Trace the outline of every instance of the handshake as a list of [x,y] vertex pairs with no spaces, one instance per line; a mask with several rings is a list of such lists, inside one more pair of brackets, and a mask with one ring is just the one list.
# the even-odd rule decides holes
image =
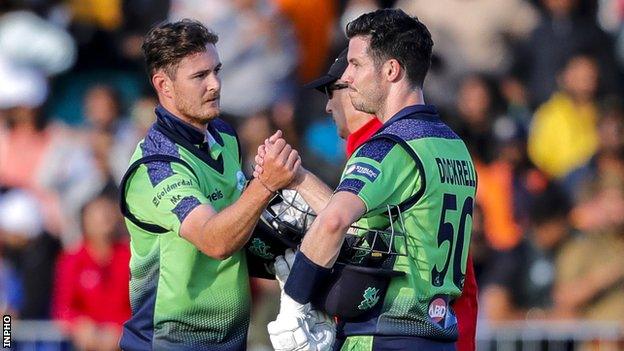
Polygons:
[[293,189],[300,183],[304,175],[304,170],[301,166],[301,159],[297,151],[290,146],[282,137],[282,133],[279,129],[261,145],[258,148],[255,158],[255,163],[253,176],[260,181],[265,188],[274,193],[278,190],[285,188]]
[[274,265],[276,276],[281,290],[280,309],[276,319],[268,324],[268,330],[273,348],[278,351],[322,351],[331,349],[335,339],[335,324],[331,317],[321,311],[313,310],[309,303],[304,305],[300,304],[285,293],[284,287],[294,261],[295,253],[289,248],[283,256],[276,257]]

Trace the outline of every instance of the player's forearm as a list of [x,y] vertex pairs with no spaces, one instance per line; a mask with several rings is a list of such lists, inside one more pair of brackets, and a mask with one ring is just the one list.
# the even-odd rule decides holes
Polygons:
[[321,214],[315,221],[304,238],[300,250],[313,262],[322,267],[331,268],[336,260],[344,238],[344,235],[350,224],[336,216],[332,217]]
[[328,205],[321,211],[308,232],[305,236],[300,249],[295,258],[290,275],[285,285],[284,291],[290,297],[299,303],[304,304],[310,302],[312,295],[330,275],[331,269],[337,258],[346,232],[350,225],[364,214],[366,210],[365,204],[354,194],[347,192],[338,192],[332,196]]
[[333,195],[329,204],[321,211],[308,232],[305,236],[301,246],[302,253],[314,263],[320,266],[328,268],[332,267],[339,253],[347,229],[366,212],[366,208],[363,202],[355,195],[348,192],[340,191]]
[[268,190],[257,180],[252,180],[247,188],[236,202],[223,210],[204,222],[202,229],[202,236],[205,238],[204,243],[206,250],[210,250],[210,256],[219,259],[224,259],[229,257],[244,246],[248,240],[263,210],[267,205],[273,194]]
[[296,189],[304,199],[316,213],[320,213],[328,204],[332,194],[332,189],[329,187],[321,180],[312,173],[306,170],[304,170],[303,178],[300,184],[296,188]]

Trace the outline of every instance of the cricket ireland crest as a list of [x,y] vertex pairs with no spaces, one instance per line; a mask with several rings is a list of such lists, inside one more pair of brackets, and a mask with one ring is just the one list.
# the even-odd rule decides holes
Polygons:
[[372,287],[368,287],[364,292],[363,294],[363,298],[364,298],[360,303],[358,307],[358,309],[362,310],[366,310],[371,308],[378,302],[379,298],[378,294],[380,289]]

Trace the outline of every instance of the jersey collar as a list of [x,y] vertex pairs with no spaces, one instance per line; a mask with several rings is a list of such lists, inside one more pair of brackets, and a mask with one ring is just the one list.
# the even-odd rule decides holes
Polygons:
[[420,104],[418,105],[412,105],[405,107],[398,112],[386,122],[382,126],[379,131],[380,132],[388,127],[397,121],[407,118],[414,119],[419,119],[431,121],[435,121],[438,120],[438,113],[436,107],[433,105]]
[[398,112],[385,123],[386,126],[398,120],[406,117],[426,119],[437,118],[438,113],[436,107],[433,105],[418,104],[420,105],[412,105],[405,107]]
[[204,132],[175,116],[167,110],[162,105],[158,105],[156,108],[157,123],[163,127],[177,134],[193,144],[202,144],[205,140]]
[[223,159],[221,153],[214,160],[209,153],[208,147],[211,140],[224,147],[224,142],[220,135],[211,123],[208,123],[207,130],[209,135],[182,120],[167,110],[162,105],[158,105],[155,110],[157,118],[156,125],[156,129],[192,153],[211,167],[220,173],[223,173]]

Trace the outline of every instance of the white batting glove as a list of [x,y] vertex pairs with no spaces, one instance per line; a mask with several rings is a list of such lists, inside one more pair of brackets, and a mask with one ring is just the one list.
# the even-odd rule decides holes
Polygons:
[[268,324],[268,331],[273,348],[278,351],[330,351],[335,340],[335,324],[325,313],[313,310],[304,318],[289,316],[278,316],[278,318]]
[[288,315],[281,315],[280,313],[275,321],[270,322],[267,327],[273,348],[277,351],[316,351],[316,343],[310,331],[309,326],[305,318]]
[[288,249],[283,256],[277,256],[274,265],[277,279],[281,289],[280,310],[278,315],[275,321],[269,323],[268,328],[271,342],[275,350],[284,351],[323,351],[330,350],[335,340],[335,324],[329,316],[321,311],[311,310],[310,304],[300,304],[288,296],[283,290],[294,261],[295,255],[294,250]]

